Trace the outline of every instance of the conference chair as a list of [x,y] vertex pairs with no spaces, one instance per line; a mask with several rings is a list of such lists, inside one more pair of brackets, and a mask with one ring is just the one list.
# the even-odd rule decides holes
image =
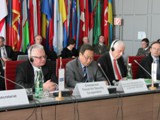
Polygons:
[[24,61],[6,61],[5,66],[5,72],[4,76],[6,79],[5,80],[5,84],[6,90],[16,89],[15,88],[15,84],[11,82],[9,81],[11,81],[15,82],[16,72],[17,65],[23,62]]
[[[75,58],[63,58],[65,59],[61,59],[62,61],[62,66],[61,67],[65,69],[66,68],[66,64],[70,61],[74,59]],[[58,69],[60,68],[60,58],[57,58],[56,61],[56,76],[58,76]]]
[[139,67],[137,63],[136,64],[135,60],[139,63],[141,63],[142,59],[146,56],[128,56],[128,63],[131,63],[132,65],[132,73],[133,79],[136,79],[137,74],[138,70],[138,66]]

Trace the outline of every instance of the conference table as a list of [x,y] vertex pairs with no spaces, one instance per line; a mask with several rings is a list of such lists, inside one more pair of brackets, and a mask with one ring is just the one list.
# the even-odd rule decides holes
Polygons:
[[30,101],[30,103],[26,105],[9,106],[7,107],[0,108],[0,120],[156,120],[160,119],[159,115],[160,107],[160,90],[158,89],[156,90],[151,91],[149,90],[144,92],[128,93],[129,94],[121,93],[116,93],[103,96],[99,96],[86,98],[77,98],[73,96],[69,97],[65,97],[65,100],[61,101],[55,101],[55,97],[44,98],[46,99],[36,100]]

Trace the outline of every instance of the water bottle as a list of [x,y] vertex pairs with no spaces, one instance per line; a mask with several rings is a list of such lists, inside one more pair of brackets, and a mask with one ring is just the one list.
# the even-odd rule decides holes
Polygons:
[[41,71],[37,71],[36,73],[34,83],[35,81],[35,97],[38,98],[42,98],[43,94],[43,81],[42,72]]
[[127,78],[126,76],[127,80],[129,79],[133,79],[132,74],[132,64],[130,63],[128,63],[127,69],[128,73],[127,71]]

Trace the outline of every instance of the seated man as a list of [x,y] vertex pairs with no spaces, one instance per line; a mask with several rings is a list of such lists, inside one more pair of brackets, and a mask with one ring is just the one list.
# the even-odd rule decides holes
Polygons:
[[158,66],[157,69],[158,69],[157,72],[157,79],[160,80],[160,72],[159,70],[160,66],[159,62],[160,58],[160,43],[156,41],[157,42],[153,42],[150,47],[150,54],[143,59],[140,64],[141,64],[141,66],[146,70],[143,70],[140,66],[138,69],[137,78],[151,78],[151,67],[152,69],[151,64],[154,62],[156,62]]
[[121,80],[124,76],[125,78],[127,74],[127,67],[126,67],[122,56],[124,52],[125,48],[124,42],[120,40],[114,40],[111,45],[110,51],[102,56],[98,59],[98,62],[102,67],[105,73],[108,77],[112,85],[113,83],[114,85],[114,80],[117,81]]
[[[36,71],[41,71],[42,73],[44,83],[43,84],[43,89],[46,90],[51,91],[55,90],[57,85],[56,86],[57,80],[57,79],[55,75],[55,70],[54,66],[51,61],[47,61],[46,59],[46,55],[43,46],[39,44],[35,44],[31,46],[30,47],[28,50],[28,58],[29,60],[22,63],[17,66],[16,73],[16,83],[20,84],[21,85],[26,88],[33,88],[34,86],[34,82]],[[20,86],[16,86],[16,88],[20,88]]]
[[98,66],[96,62],[96,61],[93,60],[94,54],[94,50],[92,46],[88,44],[83,44],[85,45],[82,45],[79,53],[79,57],[71,61],[66,64],[66,81],[67,87],[71,87],[74,88],[76,84],[76,83],[85,82],[101,81],[105,81],[106,80],[101,73],[98,68]]
[[98,44],[94,46],[94,50],[95,54],[103,54],[107,52],[108,50],[107,46],[104,44],[104,36],[100,35],[99,38],[99,43]]
[[148,55],[150,51],[149,50],[149,42],[148,38],[145,38],[141,40],[141,48],[138,49],[137,56],[147,56]]
[[12,60],[14,53],[11,47],[6,45],[5,44],[5,38],[1,36],[0,37],[0,57],[4,62],[7,61]]

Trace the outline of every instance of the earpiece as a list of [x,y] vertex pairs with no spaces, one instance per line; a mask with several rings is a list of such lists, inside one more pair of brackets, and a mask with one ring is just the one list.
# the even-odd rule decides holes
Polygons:
[[30,62],[34,62],[34,60],[31,56],[30,61]]
[[111,51],[114,51],[115,50],[114,46],[117,41],[120,41],[118,39],[116,40],[114,40],[111,45]]

